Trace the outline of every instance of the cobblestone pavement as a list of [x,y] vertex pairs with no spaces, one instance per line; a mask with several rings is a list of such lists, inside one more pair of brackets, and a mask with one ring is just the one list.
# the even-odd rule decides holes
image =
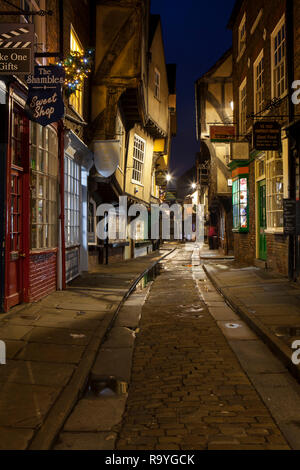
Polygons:
[[219,309],[220,316],[223,308],[228,308],[213,291],[206,296],[205,303],[200,297],[201,292],[205,294],[205,275],[201,267],[192,266],[192,249],[182,248],[171,261],[164,262],[162,274],[155,280],[147,300],[143,307],[139,333],[136,339],[131,379],[127,404],[116,446],[120,450],[162,449],[166,450],[189,449],[289,449],[288,445],[263,402],[246,375],[209,309]]

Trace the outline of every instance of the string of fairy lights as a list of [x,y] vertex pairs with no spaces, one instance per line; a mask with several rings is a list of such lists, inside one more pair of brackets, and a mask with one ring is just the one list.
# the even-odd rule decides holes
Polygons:
[[69,97],[78,90],[80,89],[83,83],[84,79],[88,77],[92,70],[94,51],[93,49],[89,49],[83,52],[73,51],[70,52],[70,55],[63,60],[58,62],[57,65],[64,68],[65,74],[65,92],[67,97]]

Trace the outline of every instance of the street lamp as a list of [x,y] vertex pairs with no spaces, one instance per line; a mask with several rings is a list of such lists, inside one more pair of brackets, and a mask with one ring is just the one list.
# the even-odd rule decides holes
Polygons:
[[172,180],[172,176],[169,174],[167,174],[166,177],[167,182],[170,182]]
[[192,183],[191,187],[192,185],[192,189],[196,189],[197,187],[196,183]]

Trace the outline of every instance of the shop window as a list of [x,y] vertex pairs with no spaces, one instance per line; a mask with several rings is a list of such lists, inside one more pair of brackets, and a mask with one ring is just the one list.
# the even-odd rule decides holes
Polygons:
[[58,145],[57,134],[51,126],[43,127],[36,123],[30,121],[30,154],[31,176],[30,188],[31,190],[31,249],[41,249],[57,247],[57,232],[58,216],[57,212],[58,186]]
[[65,199],[65,242],[67,247],[79,245],[80,243],[80,181],[81,173],[80,166],[72,159],[66,155],[64,159],[64,175],[65,179],[64,183]]
[[[78,85],[76,91],[70,96],[69,103],[80,116],[84,115],[83,114],[83,95],[84,87],[83,83],[80,85]],[[82,54],[83,54],[84,51],[82,46],[72,26],[71,25],[70,42],[70,52],[78,52]]]
[[248,200],[248,176],[242,176],[233,180],[232,192],[233,194],[233,229],[236,231],[247,232],[249,228],[249,223]]
[[12,115],[12,125],[11,148],[11,163],[19,167],[23,167],[22,149],[22,145],[24,130],[24,118],[22,114],[15,108]]
[[285,93],[287,89],[286,70],[286,37],[285,18],[283,17],[278,24],[275,29],[271,36],[272,52],[272,81],[273,85],[272,90],[272,98],[281,98]]
[[91,198],[89,199],[88,214],[88,244],[91,245],[97,245],[96,228],[97,224],[96,211],[96,202]]
[[133,159],[133,169],[132,178],[133,182],[137,182],[137,183],[141,184],[143,179],[143,171],[145,155],[145,147],[146,143],[145,140],[136,135],[134,137]]
[[282,156],[277,151],[266,152],[266,182],[267,204],[267,228],[272,230],[277,229],[283,229],[283,165]]
[[254,93],[255,113],[259,113],[263,110],[264,102],[264,57],[263,52],[262,52],[254,64]]

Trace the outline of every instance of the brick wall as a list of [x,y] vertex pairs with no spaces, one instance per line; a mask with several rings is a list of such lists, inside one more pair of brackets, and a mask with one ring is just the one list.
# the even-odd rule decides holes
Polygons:
[[30,255],[29,291],[29,302],[37,301],[52,292],[56,290],[57,284],[57,255],[55,251],[54,253],[34,254]]
[[[254,113],[254,75],[253,66],[262,49],[264,50],[264,74],[265,106],[272,99],[271,68],[271,45],[270,36],[285,12],[286,0],[255,0],[257,1],[244,0],[240,11],[233,27],[233,61],[234,65],[233,76],[233,83],[235,110],[235,121],[239,124],[239,88],[246,76],[247,80],[247,114]],[[256,258],[256,214],[255,195],[256,191],[255,172],[255,164],[253,161],[250,165],[249,184],[249,234],[234,234],[234,253],[237,260],[247,264],[253,264]],[[282,235],[267,234],[267,263],[268,267],[285,275],[288,273],[288,239]],[[246,10],[246,49],[241,57],[238,57],[238,38],[239,26]],[[286,98],[281,105],[273,111],[269,112],[269,115],[288,115],[288,98]],[[296,47],[296,58],[298,73],[300,80],[300,26],[298,26],[295,33],[299,46]],[[253,120],[248,118],[247,123],[247,134],[251,137]],[[298,17],[300,20],[300,2],[294,2]],[[261,9],[263,9],[263,14],[256,27],[253,27]],[[283,126],[288,123],[287,118],[278,121]]]
[[288,238],[283,235],[279,235],[267,234],[267,267],[284,275],[288,276]]
[[[264,82],[265,92],[265,103],[269,102],[272,98],[271,87],[271,45],[270,36],[278,23],[285,12],[285,0],[262,0],[250,1],[244,0],[243,5],[236,20],[233,30],[233,63],[235,64],[233,75],[233,84],[236,122],[239,122],[239,88],[245,77],[247,77],[247,114],[254,112],[254,82],[253,65],[262,49],[264,49],[264,62],[265,78]],[[242,56],[238,61],[238,37],[239,25],[246,10],[246,32],[247,36],[246,49]],[[258,24],[252,35],[251,30],[261,9],[263,7],[263,15]],[[276,114],[287,114],[286,103],[281,108],[276,108]],[[250,129],[253,123],[252,119],[248,119],[246,128]]]

